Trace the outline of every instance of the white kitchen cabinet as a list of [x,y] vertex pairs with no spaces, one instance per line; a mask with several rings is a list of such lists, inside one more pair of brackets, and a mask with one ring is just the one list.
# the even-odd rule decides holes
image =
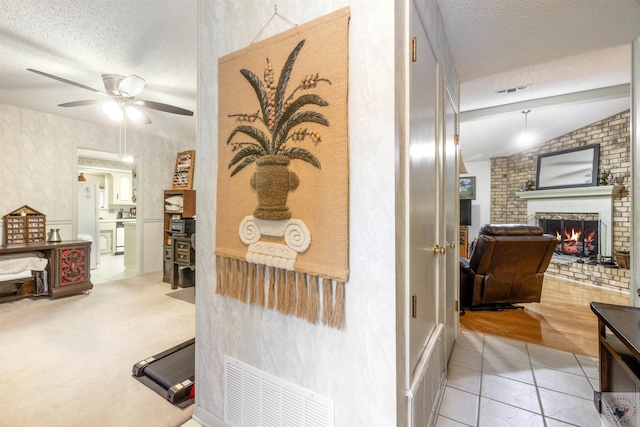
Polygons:
[[100,243],[100,254],[113,254],[113,230],[100,230],[100,237],[99,239]]
[[115,222],[104,222],[100,221],[100,235],[99,239],[100,245],[100,253],[112,255],[114,253],[115,249],[114,245],[115,241]]
[[135,205],[132,200],[133,190],[133,180],[131,172],[113,172],[113,181],[112,204],[117,205]]

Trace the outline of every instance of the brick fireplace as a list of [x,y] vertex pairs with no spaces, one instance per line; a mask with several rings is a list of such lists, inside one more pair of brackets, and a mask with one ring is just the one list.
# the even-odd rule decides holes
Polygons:
[[[540,216],[580,217],[597,216],[599,222],[598,251],[604,257],[612,257],[614,250],[629,249],[631,229],[630,136],[630,114],[628,110],[547,142],[540,146],[511,156],[491,159],[491,223],[526,223],[539,225]],[[529,191],[521,198],[520,185],[537,174],[537,160],[539,155],[584,146],[595,143],[600,144],[599,171],[610,171],[615,178],[616,185]],[[630,270],[576,262],[552,262],[547,270],[548,275],[581,282],[590,285],[629,293],[630,283]],[[597,207],[587,206],[586,201],[592,198],[600,200],[594,201]],[[610,194],[596,195],[604,191]],[[581,195],[574,194],[577,189]]]
[[[604,186],[584,187],[518,192],[516,196],[527,201],[527,223],[540,226],[542,220],[563,227],[560,231],[561,243],[572,238],[565,236],[566,231],[570,233],[578,228],[581,234],[595,232],[593,237],[597,238],[595,253],[605,257],[611,257],[613,252],[612,246],[613,212],[613,197],[621,192],[624,187],[616,185],[608,185]],[[585,257],[592,255],[593,249],[588,253],[574,253],[570,250],[564,251]],[[583,231],[584,221],[587,221],[588,228]],[[573,230],[566,230],[567,224]]]

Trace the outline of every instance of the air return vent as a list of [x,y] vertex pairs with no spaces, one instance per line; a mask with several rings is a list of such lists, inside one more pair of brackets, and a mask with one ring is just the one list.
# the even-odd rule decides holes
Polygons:
[[512,88],[504,89],[495,91],[495,93],[499,95],[506,94],[510,94],[522,91],[527,89],[531,86],[530,85],[526,85],[524,86],[520,86]]
[[225,423],[232,427],[334,427],[334,402],[324,397],[243,363],[225,355],[225,412],[224,419]]

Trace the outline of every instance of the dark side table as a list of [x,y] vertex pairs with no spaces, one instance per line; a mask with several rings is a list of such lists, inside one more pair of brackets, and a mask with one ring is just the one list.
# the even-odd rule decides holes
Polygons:
[[625,421],[630,421],[632,417],[634,424],[639,416],[640,390],[640,308],[593,302],[590,307],[598,318],[599,340],[599,364],[600,392],[595,393],[594,402],[600,413],[605,413],[610,420],[612,425],[626,425]]

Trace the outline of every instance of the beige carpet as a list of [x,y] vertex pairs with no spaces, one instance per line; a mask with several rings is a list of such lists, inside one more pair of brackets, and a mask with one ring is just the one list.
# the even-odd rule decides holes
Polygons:
[[60,427],[79,426],[145,426],[162,427],[180,426],[192,416],[193,405],[183,410],[176,407],[130,376],[133,363],[195,337],[195,305],[167,296],[171,290],[169,284],[162,283],[160,273],[140,277],[99,284],[87,295],[81,294],[57,299],[35,298],[0,304],[0,382],[2,389],[0,396],[0,426]]

